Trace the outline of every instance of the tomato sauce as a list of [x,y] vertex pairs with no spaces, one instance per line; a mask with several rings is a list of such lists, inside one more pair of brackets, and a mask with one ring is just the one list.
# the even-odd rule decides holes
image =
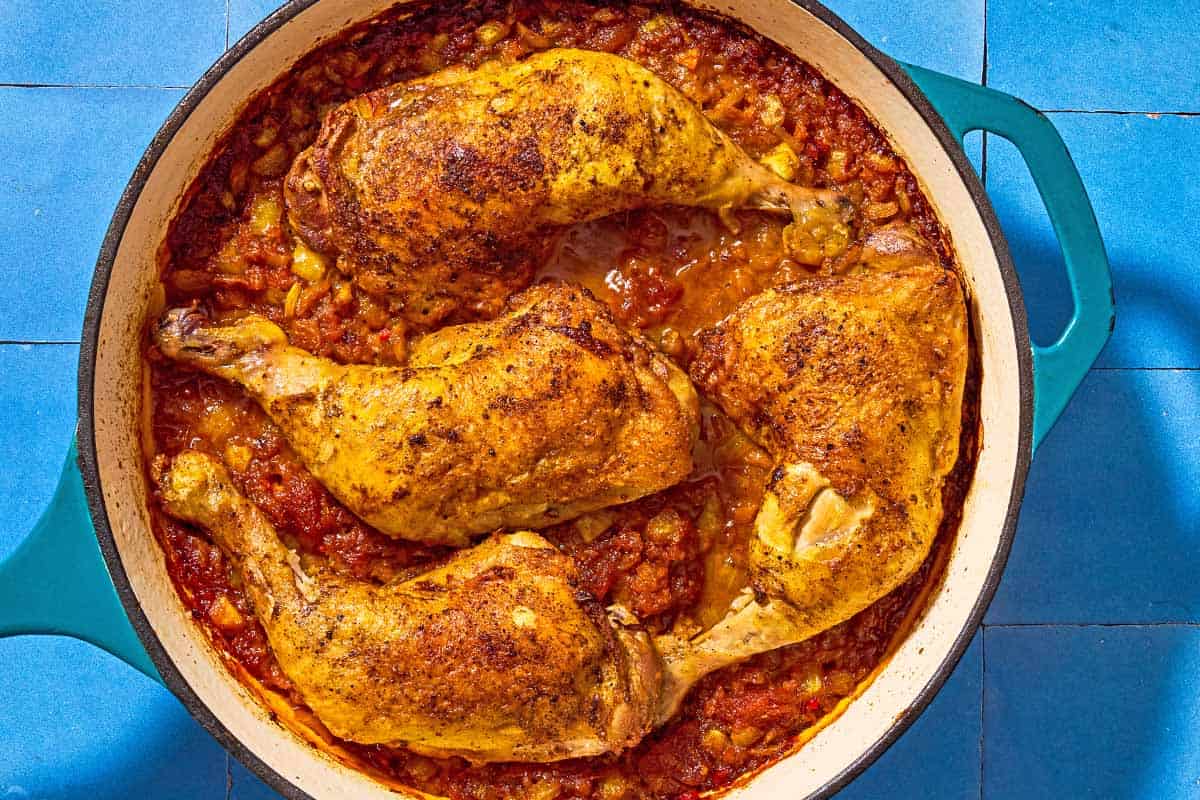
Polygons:
[[[281,325],[295,346],[345,362],[403,364],[410,338],[439,327],[478,318],[478,309],[448,306],[416,316],[337,272],[323,257],[304,248],[286,221],[281,181],[296,154],[313,141],[325,111],[359,93],[456,64],[474,65],[491,58],[514,59],[551,46],[571,46],[615,52],[639,62],[688,95],[712,121],[752,155],[776,164],[799,184],[842,188],[861,211],[860,237],[877,225],[906,221],[926,236],[945,265],[953,266],[950,244],[905,164],[863,112],[804,62],[738,25],[669,3],[589,3],[578,0],[484,0],[450,8],[417,5],[394,9],[315,50],[249,104],[189,189],[162,248],[161,272],[168,306],[198,304],[215,318],[255,311]],[[977,450],[977,369],[971,367],[960,461],[945,489],[946,518],[929,560],[906,584],[853,618],[811,639],[712,674],[696,686],[673,721],[624,754],[540,765],[468,763],[322,738],[357,767],[388,781],[457,799],[687,798],[728,785],[792,751],[798,739],[871,674],[911,621],[955,530]],[[746,545],[772,460],[715,408],[705,404],[695,474],[680,486],[543,532],[577,562],[585,588],[604,602],[623,602],[653,631],[712,625],[746,584]],[[839,271],[838,260],[807,267],[784,255],[781,219],[741,212],[732,227],[705,211],[670,208],[628,213],[564,230],[539,274],[581,282],[686,369],[696,332],[718,321],[747,297],[773,284]],[[304,562],[322,561],[351,576],[380,582],[415,575],[447,558],[449,550],[389,539],[349,513],[306,471],[274,425],[248,397],[229,383],[176,366],[147,343],[152,448],[159,454],[201,449],[222,458],[242,491],[258,505]],[[303,702],[277,666],[230,563],[203,532],[166,516],[151,497],[154,528],[179,595],[233,669],[303,713]]]

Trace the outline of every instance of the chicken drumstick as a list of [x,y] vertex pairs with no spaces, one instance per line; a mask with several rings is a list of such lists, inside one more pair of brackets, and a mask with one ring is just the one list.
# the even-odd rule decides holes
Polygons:
[[840,253],[849,245],[852,204],[840,193],[805,188],[780,179],[715,128],[689,99],[643,67],[613,54],[556,48],[515,63],[487,62],[474,69],[454,68],[359,96],[328,113],[315,144],[298,156],[285,184],[291,223],[314,248],[339,257],[339,265],[371,290],[404,300],[408,314],[439,314],[453,300],[481,304],[525,285],[558,227],[643,207],[675,205],[709,208],[731,222],[733,209],[757,209],[788,215],[794,220],[784,235],[795,258],[810,264]]
[[698,430],[698,399],[686,374],[642,340],[619,327],[606,307],[581,288],[541,283],[513,300],[510,312],[492,321],[447,327],[412,342],[406,367],[343,365],[290,346],[278,326],[254,315],[228,325],[208,326],[202,314],[185,308],[168,312],[153,329],[154,342],[166,356],[243,386],[278,425],[304,464],[343,504],[377,529],[393,537],[462,546],[474,536],[501,528],[541,528],[667,488],[687,476],[692,468],[691,448]]

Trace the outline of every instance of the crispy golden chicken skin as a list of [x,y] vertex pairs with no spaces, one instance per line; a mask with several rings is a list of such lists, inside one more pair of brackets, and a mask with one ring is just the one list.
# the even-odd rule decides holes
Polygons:
[[428,755],[459,755],[477,761],[547,761],[619,750],[638,742],[648,728],[652,697],[658,696],[659,666],[647,636],[610,622],[599,604],[577,588],[573,562],[536,533],[495,535],[426,574],[407,581],[380,586],[318,569],[307,574],[256,506],[237,491],[224,467],[209,455],[185,451],[169,465],[158,462],[160,500],[171,514],[207,529],[238,570],[279,665],[324,725],[339,737],[366,744],[403,746]]
[[[927,265],[890,273],[864,273],[769,290],[744,303],[731,317],[701,336],[700,354],[690,370],[700,387],[780,462],[756,524],[759,588],[784,597],[816,618],[822,630],[868,605],[903,581],[925,558],[942,518],[942,483],[957,459],[968,346],[965,298],[957,276],[939,266]],[[797,520],[814,529],[798,538],[787,526]]]
[[786,240],[809,261],[841,252],[849,242],[850,202],[835,192],[806,189],[783,181],[719,132],[686,97],[639,65],[615,55],[556,48],[515,63],[487,62],[475,69],[454,68],[362,95],[329,112],[315,144],[297,158],[285,184],[289,215],[294,227],[318,250],[339,254],[341,268],[357,273],[365,288],[404,299],[411,316],[436,318],[448,305],[461,302],[484,309],[488,298],[524,286],[558,227],[640,207],[673,204],[708,208],[725,214],[737,208],[765,209],[794,216]]
[[777,458],[813,464],[829,481],[834,490],[849,497],[869,490],[886,503],[940,517],[938,479],[946,474],[957,458],[962,395],[967,358],[966,306],[961,283],[952,271],[928,263],[897,272],[867,273],[813,280],[768,290],[746,301],[725,321],[699,336],[699,355],[689,371],[700,389]]
[[[695,636],[672,632],[650,638],[628,611],[614,606],[607,615],[578,586],[573,562],[536,533],[497,534],[424,575],[384,587],[316,569],[306,574],[258,509],[235,490],[225,469],[210,456],[190,451],[155,463],[160,498],[169,513],[206,529],[235,563],[281,667],[330,731],[353,742],[397,744],[430,755],[458,755],[476,761],[544,761],[622,751],[670,718],[695,682],[715,669],[809,638],[860,611],[906,579],[925,558],[942,517],[941,488],[956,459],[968,343],[963,295],[955,275],[938,267],[924,266],[887,274],[862,274],[770,290],[745,302],[715,329],[706,333],[692,372],[713,397],[779,459],[757,519],[750,552],[755,586],[734,601],[724,619]],[[437,339],[418,356],[441,363],[471,357],[475,347]],[[188,342],[216,354],[228,337]]]
[[[958,457],[964,385],[968,359],[968,329],[963,291],[956,274],[931,263],[889,273],[868,272],[771,289],[744,302],[729,318],[700,336],[700,353],[690,370],[699,387],[778,460],[756,520],[750,555],[755,595],[743,597],[720,624],[691,640],[657,642],[669,662],[665,687],[687,687],[699,676],[741,657],[801,641],[851,617],[900,585],[926,559],[943,518],[942,488]],[[669,715],[683,697],[665,690],[660,715]]]
[[407,367],[341,365],[290,346],[279,327],[254,315],[224,326],[207,326],[199,313],[184,309],[168,312],[153,329],[154,342],[168,357],[242,385],[280,428],[307,468],[347,507],[379,530],[398,538],[462,546],[475,535],[503,528],[539,528],[666,488],[689,475],[698,423],[698,398],[685,374],[641,339],[618,327],[607,308],[581,288],[541,283],[515,298],[507,313],[493,321],[446,327],[413,342]]

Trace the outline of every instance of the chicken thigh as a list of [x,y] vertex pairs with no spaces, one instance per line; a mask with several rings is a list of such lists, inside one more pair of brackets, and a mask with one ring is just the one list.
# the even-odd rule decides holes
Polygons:
[[414,313],[437,308],[448,294],[470,303],[522,286],[546,250],[555,228],[641,207],[672,204],[712,209],[731,222],[733,209],[760,209],[792,216],[785,238],[795,257],[810,264],[841,253],[850,242],[851,203],[841,194],[789,184],[747,155],[717,128],[681,93],[639,65],[615,55],[556,48],[515,63],[487,62],[475,69],[454,68],[359,96],[328,113],[315,145],[297,157],[285,186],[291,223],[315,249],[338,254],[341,268],[358,274],[364,287],[403,298]]
[[698,430],[698,399],[686,375],[644,341],[618,327],[607,308],[582,289],[541,283],[514,299],[510,311],[494,321],[447,327],[413,342],[406,367],[342,365],[291,347],[279,327],[254,315],[226,325],[206,327],[202,314],[185,309],[168,312],[152,330],[155,343],[166,356],[241,385],[277,424],[306,467],[349,509],[383,532],[396,538],[463,546],[475,535],[495,530],[545,527],[596,509],[628,501],[671,486],[688,475],[692,466],[691,448]]

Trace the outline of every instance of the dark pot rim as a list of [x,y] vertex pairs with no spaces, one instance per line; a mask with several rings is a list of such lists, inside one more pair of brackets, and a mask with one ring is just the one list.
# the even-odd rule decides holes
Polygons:
[[[277,29],[320,0],[290,0],[250,30],[215,62],[178,103],[152,140],[122,194],[102,244],[89,293],[81,338],[78,386],[78,445],[84,486],[99,545],[122,604],[141,641],[166,684],[199,723],[230,753],[288,800],[313,800],[310,796],[269,765],[231,733],[191,688],[167,653],[136,598],[116,547],[102,492],[94,423],[94,382],[101,318],[117,251],[134,208],[149,177],[170,142],[201,101],[240,60]],[[955,668],[980,625],[998,585],[1012,545],[1032,451],[1033,377],[1028,325],[1019,282],[1004,234],[984,189],[961,146],[927,98],[895,61],[875,48],[835,14],[815,0],[791,0],[849,41],[891,81],[927,124],[950,157],[985,226],[998,261],[1008,301],[1018,359],[1020,412],[1019,447],[1003,531],[982,589],[955,640],[930,680],[883,736],[867,746],[852,763],[806,799],[817,800],[830,797],[853,780],[894,744],[931,702]]]

